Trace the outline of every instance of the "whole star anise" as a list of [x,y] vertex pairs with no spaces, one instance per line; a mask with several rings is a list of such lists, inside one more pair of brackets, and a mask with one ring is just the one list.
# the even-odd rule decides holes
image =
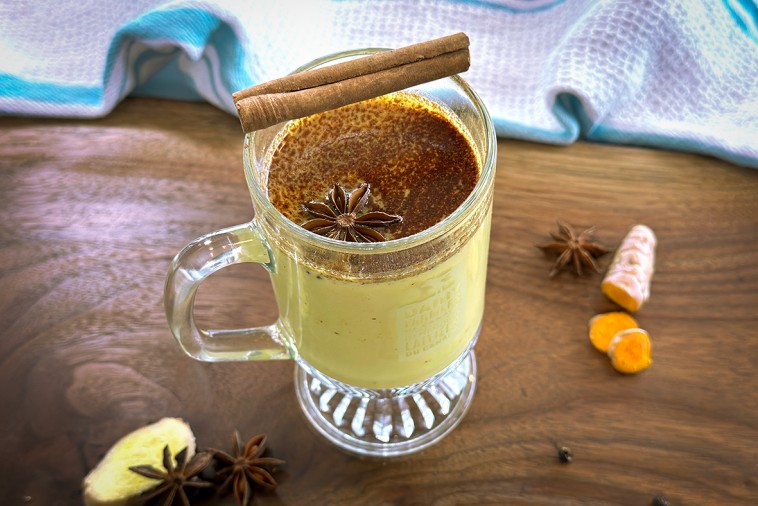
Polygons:
[[219,467],[216,477],[225,481],[219,486],[219,492],[223,493],[231,486],[235,497],[239,504],[243,506],[249,505],[253,496],[253,490],[256,485],[268,490],[274,489],[277,484],[270,471],[276,466],[284,464],[283,460],[261,456],[265,449],[266,435],[256,435],[244,443],[236,430],[233,435],[233,443],[234,451],[233,455],[217,449],[209,449],[213,454]]
[[607,254],[609,250],[593,241],[595,229],[594,227],[585,230],[577,236],[570,226],[558,220],[559,234],[549,233],[554,241],[546,244],[537,245],[537,247],[547,254],[557,254],[558,256],[548,276],[553,277],[566,267],[573,267],[575,274],[582,275],[587,267],[595,272],[599,272],[595,259]]
[[208,466],[213,458],[212,454],[203,452],[195,455],[187,462],[187,447],[176,455],[176,467],[174,463],[168,445],[163,449],[163,465],[166,470],[161,470],[149,465],[131,466],[129,469],[136,473],[151,479],[161,480],[157,486],[140,496],[140,502],[144,504],[156,498],[156,503],[162,506],[169,506],[173,504],[177,497],[183,506],[190,506],[190,501],[184,489],[188,487],[200,488],[211,487],[212,483],[199,480],[194,478]]
[[304,228],[310,231],[330,238],[352,242],[380,242],[386,240],[382,234],[372,228],[377,227],[383,227],[402,222],[401,216],[378,211],[372,211],[361,215],[357,215],[368,203],[370,192],[370,187],[369,183],[364,183],[349,193],[345,188],[336,183],[329,191],[325,201],[310,201],[302,205],[303,209],[314,218],[302,224]]

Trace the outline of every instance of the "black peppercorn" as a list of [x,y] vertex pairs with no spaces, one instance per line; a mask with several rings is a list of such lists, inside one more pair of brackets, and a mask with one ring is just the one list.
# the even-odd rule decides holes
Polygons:
[[558,456],[559,460],[563,463],[569,463],[573,460],[573,455],[571,451],[568,447],[562,446],[558,448]]

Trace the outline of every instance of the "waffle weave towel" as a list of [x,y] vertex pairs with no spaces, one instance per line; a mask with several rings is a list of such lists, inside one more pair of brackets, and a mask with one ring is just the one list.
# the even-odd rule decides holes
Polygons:
[[285,74],[305,62],[336,51],[364,47],[398,47],[464,30],[471,39],[472,68],[464,75],[487,104],[500,136],[566,145],[581,137],[597,141],[650,146],[709,154],[744,166],[758,167],[758,9],[754,0],[389,0],[372,2],[355,0],[221,0],[129,1],[79,0],[37,3],[0,0],[0,115],[99,117],[108,113],[129,94],[207,101],[233,114],[232,92]]

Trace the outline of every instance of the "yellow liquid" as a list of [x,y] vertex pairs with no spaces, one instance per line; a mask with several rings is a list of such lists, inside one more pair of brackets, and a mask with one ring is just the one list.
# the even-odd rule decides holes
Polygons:
[[422,381],[441,371],[463,353],[478,331],[482,319],[490,228],[490,211],[478,229],[460,249],[442,262],[428,269],[402,278],[367,282],[339,279],[307,268],[276,248],[272,251],[276,264],[276,272],[272,279],[280,311],[280,322],[302,359],[321,372],[339,381],[355,386],[374,389],[402,387]]
[[[275,265],[272,280],[279,308],[281,333],[291,352],[330,378],[353,386],[372,389],[397,388],[415,384],[439,373],[464,353],[478,331],[483,314],[490,214],[488,210],[475,232],[466,225],[466,242],[451,232],[449,237],[438,239],[439,258],[417,258],[425,264],[383,277],[366,272],[347,274],[345,269],[336,255],[315,262],[319,269],[308,267],[299,246],[281,243],[272,231],[272,253]],[[403,224],[380,229],[390,240],[424,231],[450,214],[469,196],[481,172],[481,161],[465,128],[440,106],[414,94],[399,93],[381,97],[296,121],[283,133],[269,168],[267,187],[271,202],[288,218],[297,224],[311,218],[301,210],[301,202],[322,198],[335,181],[351,189],[366,181],[371,184],[372,191],[368,209],[402,214]]]

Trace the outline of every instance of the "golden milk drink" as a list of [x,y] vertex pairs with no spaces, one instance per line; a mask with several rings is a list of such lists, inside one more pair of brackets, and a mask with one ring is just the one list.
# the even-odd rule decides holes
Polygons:
[[[441,256],[430,258],[410,270],[376,277],[344,274],[344,269],[308,266],[285,248],[271,248],[277,275],[271,276],[283,326],[296,342],[288,343],[303,360],[322,373],[345,384],[372,389],[398,388],[426,380],[444,369],[464,353],[478,333],[483,314],[490,217],[489,213],[478,230]],[[418,95],[398,92],[291,122],[280,134],[270,160],[267,184],[268,198],[283,215],[300,225],[313,218],[302,205],[311,201],[324,201],[336,183],[349,192],[368,182],[371,193],[364,209],[356,209],[357,215],[378,211],[402,216],[402,222],[375,228],[387,241],[400,240],[428,229],[455,211],[470,194],[480,177],[482,162],[465,127],[442,107]]]

